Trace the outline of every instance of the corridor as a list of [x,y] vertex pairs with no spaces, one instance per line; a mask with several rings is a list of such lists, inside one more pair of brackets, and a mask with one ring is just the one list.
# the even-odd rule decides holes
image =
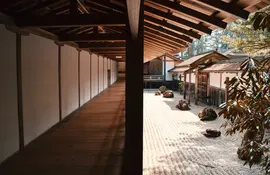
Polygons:
[[119,174],[122,158],[122,154],[124,146],[124,136],[125,90],[125,80],[119,80],[114,84],[89,102],[78,111],[67,119],[54,127],[28,145],[23,152],[16,154],[0,166],[0,174],[5,175],[88,175]]

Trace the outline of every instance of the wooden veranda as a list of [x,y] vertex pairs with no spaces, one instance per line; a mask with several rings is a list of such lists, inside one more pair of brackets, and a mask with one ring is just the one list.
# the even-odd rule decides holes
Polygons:
[[[33,88],[40,87],[42,93],[35,96],[40,96],[47,91],[43,89],[44,82],[40,82],[36,87],[30,85],[35,82],[35,77],[46,80],[52,78],[56,78],[54,89],[57,98],[54,102],[59,114],[59,119],[56,123],[61,123],[62,108],[61,94],[63,85],[60,80],[63,75],[62,66],[68,59],[60,59],[64,53],[62,49],[66,46],[70,46],[75,50],[73,55],[78,65],[75,70],[70,76],[76,76],[79,80],[66,85],[72,87],[76,83],[76,96],[81,94],[80,81],[80,54],[85,52],[89,55],[96,55],[97,66],[104,65],[104,58],[115,61],[126,61],[125,100],[126,98],[124,159],[122,175],[142,175],[143,123],[143,63],[161,56],[167,53],[173,55],[185,49],[194,39],[198,39],[205,34],[210,34],[215,28],[225,28],[227,24],[239,18],[247,19],[250,12],[254,12],[270,4],[268,0],[149,0],[39,0],[1,0],[0,5],[0,23],[11,33],[13,52],[0,57],[1,64],[4,68],[12,65],[15,69],[9,69],[0,77],[2,82],[0,85],[4,92],[8,89],[16,89],[9,94],[16,94],[16,105],[17,116],[15,115],[18,126],[14,132],[18,131],[18,140],[7,147],[18,147],[18,149],[9,153],[8,158],[16,153],[21,156],[28,147],[25,141],[25,108],[24,99],[38,92],[34,89],[26,93],[22,87],[26,84]],[[57,48],[53,47],[55,52],[53,66],[44,68],[44,72],[37,74],[38,68],[51,60],[51,56],[39,62],[35,59],[25,63],[30,54],[25,56],[22,47],[27,47],[31,50],[27,43],[32,35],[57,43]],[[9,126],[5,119],[7,115],[0,113],[4,122],[0,123],[1,133],[10,134],[6,130]],[[45,96],[47,104],[38,109],[45,114],[52,102],[50,97]],[[186,69],[184,74],[191,73],[191,69],[195,69],[200,63],[187,63],[188,71]],[[48,52],[49,44],[38,48],[42,51],[37,55],[43,55]],[[10,82],[5,80],[14,75],[14,84],[11,88],[5,84]],[[5,143],[16,136],[5,137],[1,135],[0,143]],[[28,82],[22,78],[27,70],[30,70]],[[10,57],[14,58],[14,64],[4,62]],[[44,78],[54,68],[54,75],[49,78]],[[4,98],[6,93],[2,93],[0,97],[3,101],[2,106],[6,105]],[[35,116],[36,109],[26,111]],[[11,44],[7,41],[0,40],[2,45]],[[34,65],[32,69],[26,69],[30,63]],[[6,153],[0,144],[0,153]],[[55,140],[48,138],[47,145]],[[98,70],[94,72],[99,76],[102,72]],[[98,87],[102,85],[97,78]],[[35,134],[35,138],[39,137],[41,133]],[[80,107],[80,102],[77,103],[76,109]],[[15,111],[13,107],[8,113]],[[97,76],[91,76],[90,81]],[[44,114],[44,121],[48,116]],[[77,144],[75,139],[72,143]],[[103,107],[94,106],[99,109]],[[110,106],[115,104],[105,104]],[[41,132],[46,132],[44,128]]]

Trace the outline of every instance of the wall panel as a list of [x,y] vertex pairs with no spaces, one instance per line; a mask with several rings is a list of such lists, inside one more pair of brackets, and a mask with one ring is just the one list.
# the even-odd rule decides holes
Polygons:
[[80,56],[80,104],[81,106],[86,103],[86,102],[90,100],[90,55],[89,53],[85,51],[81,51]]
[[98,93],[98,69],[99,71],[98,66],[98,56],[94,54],[92,54],[91,57],[91,84],[92,98],[96,96]]
[[99,92],[102,92],[104,88],[103,89],[104,83],[104,67],[103,69],[104,65],[103,60],[104,58],[101,56],[99,56]]
[[19,149],[18,119],[17,96],[17,86],[16,63],[16,35],[6,30],[4,26],[0,24],[0,39],[1,37],[0,44],[0,81],[3,83],[0,83],[0,100],[1,98],[0,105],[0,163],[14,153]]
[[62,118],[64,118],[75,110],[79,107],[79,103],[78,76],[78,52],[75,48],[65,45],[61,48],[62,57],[61,58],[61,88],[62,96],[61,94],[62,102]]
[[[235,73],[222,73],[222,88],[225,89],[226,85],[225,86],[226,77],[229,77],[229,80],[233,79],[232,78],[237,76],[238,75]],[[237,74],[239,75],[240,77],[241,73],[241,72]]]
[[209,73],[210,77],[209,75],[210,79],[210,86],[214,86],[215,87],[220,88],[220,73]]
[[59,121],[59,115],[58,72],[58,48],[54,41],[39,37],[40,36],[31,35],[29,36],[22,36],[22,77],[23,113],[24,139],[25,145],[37,137]]
[[108,68],[107,65],[108,67],[108,62],[107,64],[108,60],[108,59],[104,57],[104,88],[106,89],[108,86],[108,74],[107,76],[108,72],[108,70],[107,72]]

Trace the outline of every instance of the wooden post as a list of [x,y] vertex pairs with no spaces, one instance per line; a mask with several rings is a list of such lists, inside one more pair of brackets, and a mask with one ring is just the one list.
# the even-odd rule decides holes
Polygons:
[[164,83],[166,80],[166,53],[164,56],[164,63],[163,61],[164,67],[163,65],[164,69]]
[[188,99],[188,103],[190,103],[191,89],[191,74],[192,70],[190,68],[189,73],[189,90],[188,88],[189,94]]
[[222,73],[220,73],[220,82],[219,95],[219,105],[222,103],[221,98],[222,100],[221,96],[223,94],[221,93],[222,89]]
[[196,75],[195,82],[195,105],[198,105],[198,88],[199,74],[199,68],[196,68],[195,77]]
[[207,73],[207,103],[210,104],[210,73]]
[[183,90],[183,94],[184,92],[183,98],[186,99],[186,73],[184,71],[184,77]]
[[16,34],[16,58],[17,66],[16,64],[17,74],[17,90],[18,114],[18,118],[19,136],[19,147],[20,151],[22,151],[24,147],[24,136],[23,119],[23,106],[22,83],[22,65],[21,58],[22,60],[21,49],[21,36],[20,34]]
[[144,36],[144,0],[133,0],[131,1],[127,1],[127,5],[129,20],[126,27],[126,88],[126,97],[125,130],[125,136],[124,157],[121,175],[142,175],[143,171],[143,108],[143,73],[144,51],[144,44],[143,40]]
[[229,84],[229,80],[230,82],[229,77],[226,77],[225,85],[226,83],[225,92],[225,102],[228,103],[228,96]]

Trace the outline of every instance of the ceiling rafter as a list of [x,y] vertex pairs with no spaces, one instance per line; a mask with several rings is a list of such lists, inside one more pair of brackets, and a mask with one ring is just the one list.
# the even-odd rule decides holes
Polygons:
[[223,2],[225,1],[218,0],[212,1],[214,0],[195,0],[198,2],[208,7],[210,7],[218,11],[224,12],[228,13],[237,17],[239,17],[243,19],[247,19],[249,15],[249,12],[244,10],[236,5],[234,4]]
[[151,0],[151,2],[162,6],[171,10],[177,13],[184,14],[197,19],[211,25],[213,25],[220,28],[226,28],[227,24],[228,23],[224,22],[220,19],[216,17],[212,16],[205,15],[205,14],[195,10],[189,8],[185,6],[179,4],[179,3],[166,0]]
[[204,26],[199,24],[193,23],[189,21],[178,17],[173,15],[172,13],[166,13],[157,9],[153,8],[149,6],[145,5],[144,10],[148,12],[163,18],[171,21],[176,22],[191,28],[198,31],[202,32],[206,34],[211,34],[212,30],[207,27]]
[[49,27],[70,27],[83,26],[81,25],[88,26],[125,26],[126,24],[126,19],[123,15],[119,15],[119,14],[114,13],[112,14],[107,15],[95,14],[90,14],[70,15],[58,15],[54,16],[48,15],[40,17],[26,16],[20,16],[22,17],[16,19],[16,24],[20,27],[40,27],[44,28]]
[[[181,38],[179,33],[178,36],[179,34],[179,38],[183,39],[184,40],[190,43],[192,42],[192,39],[187,36],[185,36],[187,35],[192,36],[189,34],[188,33],[190,32],[185,33],[186,30],[184,31],[179,27],[175,25],[168,23],[165,21],[160,20],[150,16],[146,15],[145,16],[145,21],[146,21],[157,24],[161,26],[165,27],[169,29],[180,33],[182,34],[181,36]],[[192,34],[193,39],[194,38],[199,39],[201,36],[198,34]],[[186,34],[186,35],[182,35],[185,34]]]
[[92,41],[125,41],[125,34],[111,33],[93,33],[91,34],[77,34],[63,35],[61,36],[60,34],[59,39],[61,41],[74,41],[79,42]]

